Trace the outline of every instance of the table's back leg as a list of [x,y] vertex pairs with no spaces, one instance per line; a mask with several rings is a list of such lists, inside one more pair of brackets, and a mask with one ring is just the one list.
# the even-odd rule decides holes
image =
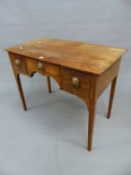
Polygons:
[[50,76],[47,76],[47,80],[48,88],[48,92],[51,93],[52,92],[51,89],[51,83]]
[[111,116],[111,114],[113,102],[115,91],[117,79],[117,77],[115,77],[112,82],[111,87],[110,95],[108,109],[107,118],[110,118]]
[[27,108],[25,100],[23,91],[20,78],[20,74],[16,73],[14,73],[16,81],[16,82],[18,89],[19,93],[22,103],[24,110],[27,110]]

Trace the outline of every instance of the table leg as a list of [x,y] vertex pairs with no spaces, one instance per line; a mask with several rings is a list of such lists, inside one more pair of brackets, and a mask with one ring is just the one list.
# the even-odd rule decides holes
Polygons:
[[47,80],[48,88],[48,92],[51,93],[51,85],[50,76],[47,76]]
[[22,103],[24,110],[27,110],[26,104],[24,96],[22,87],[20,77],[20,75],[16,73],[14,73],[15,75],[16,82],[18,89],[19,93]]
[[96,102],[95,100],[94,102],[91,102],[90,104],[89,111],[89,115],[88,130],[88,148],[87,148],[90,152],[92,150],[92,146],[93,134],[94,124],[95,116]]
[[108,108],[107,118],[110,118],[112,109],[113,102],[115,91],[117,79],[117,78],[116,76],[112,82],[111,87],[110,96]]

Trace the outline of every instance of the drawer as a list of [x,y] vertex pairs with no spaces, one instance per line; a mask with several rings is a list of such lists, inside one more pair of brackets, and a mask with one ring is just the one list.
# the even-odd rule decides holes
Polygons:
[[24,57],[17,55],[13,55],[13,57],[11,57],[11,62],[14,70],[17,72],[26,74],[27,72],[26,61]]
[[[38,62],[35,60],[33,60],[29,58],[27,60],[27,64],[28,74],[31,75],[33,73],[38,72]],[[42,69],[40,72],[42,73]]]
[[60,74],[60,67],[56,65],[45,63],[45,72],[55,76],[59,76]]
[[27,64],[28,74],[32,74],[34,72],[38,72],[42,74],[47,74],[57,76],[59,76],[60,72],[60,70],[59,66],[54,65],[52,64],[44,63],[44,62],[31,59],[27,59]]
[[68,92],[79,96],[83,98],[87,98],[89,94],[90,80],[90,76],[88,74],[74,70],[66,68],[63,68],[62,73],[62,89]]

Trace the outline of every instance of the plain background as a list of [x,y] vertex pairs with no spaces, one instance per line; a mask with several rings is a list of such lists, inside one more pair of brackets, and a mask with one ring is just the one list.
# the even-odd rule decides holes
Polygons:
[[[36,0],[0,0],[0,175],[77,175],[84,175],[88,174],[95,175],[111,175],[131,175],[131,1],[129,0]],[[106,114],[108,101],[109,87],[98,101],[96,116],[94,135],[94,147],[91,153],[86,150],[87,140],[88,112],[84,103],[78,98],[66,93],[59,91],[57,84],[52,80],[53,94],[48,94],[46,82],[46,78],[36,74],[32,79],[22,76],[22,80],[28,108],[28,112],[24,112],[21,105],[12,71],[9,62],[7,54],[2,49],[29,40],[44,37],[44,36],[59,38],[86,41],[95,43],[128,48],[128,52],[123,58],[120,71],[113,108],[112,117],[110,120],[106,119]]]

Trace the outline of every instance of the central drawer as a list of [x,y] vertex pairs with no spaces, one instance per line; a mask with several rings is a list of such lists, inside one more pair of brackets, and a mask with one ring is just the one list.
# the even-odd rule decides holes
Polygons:
[[60,74],[60,70],[59,66],[47,63],[45,63],[41,61],[30,59],[28,59],[26,60],[27,64],[28,74],[32,74],[34,72],[38,72],[42,74],[47,74],[57,76],[61,75]]
[[89,97],[90,80],[89,75],[85,73],[78,71],[66,68],[63,68],[62,73],[62,89],[68,92],[76,95],[82,98],[87,99],[88,95]]

